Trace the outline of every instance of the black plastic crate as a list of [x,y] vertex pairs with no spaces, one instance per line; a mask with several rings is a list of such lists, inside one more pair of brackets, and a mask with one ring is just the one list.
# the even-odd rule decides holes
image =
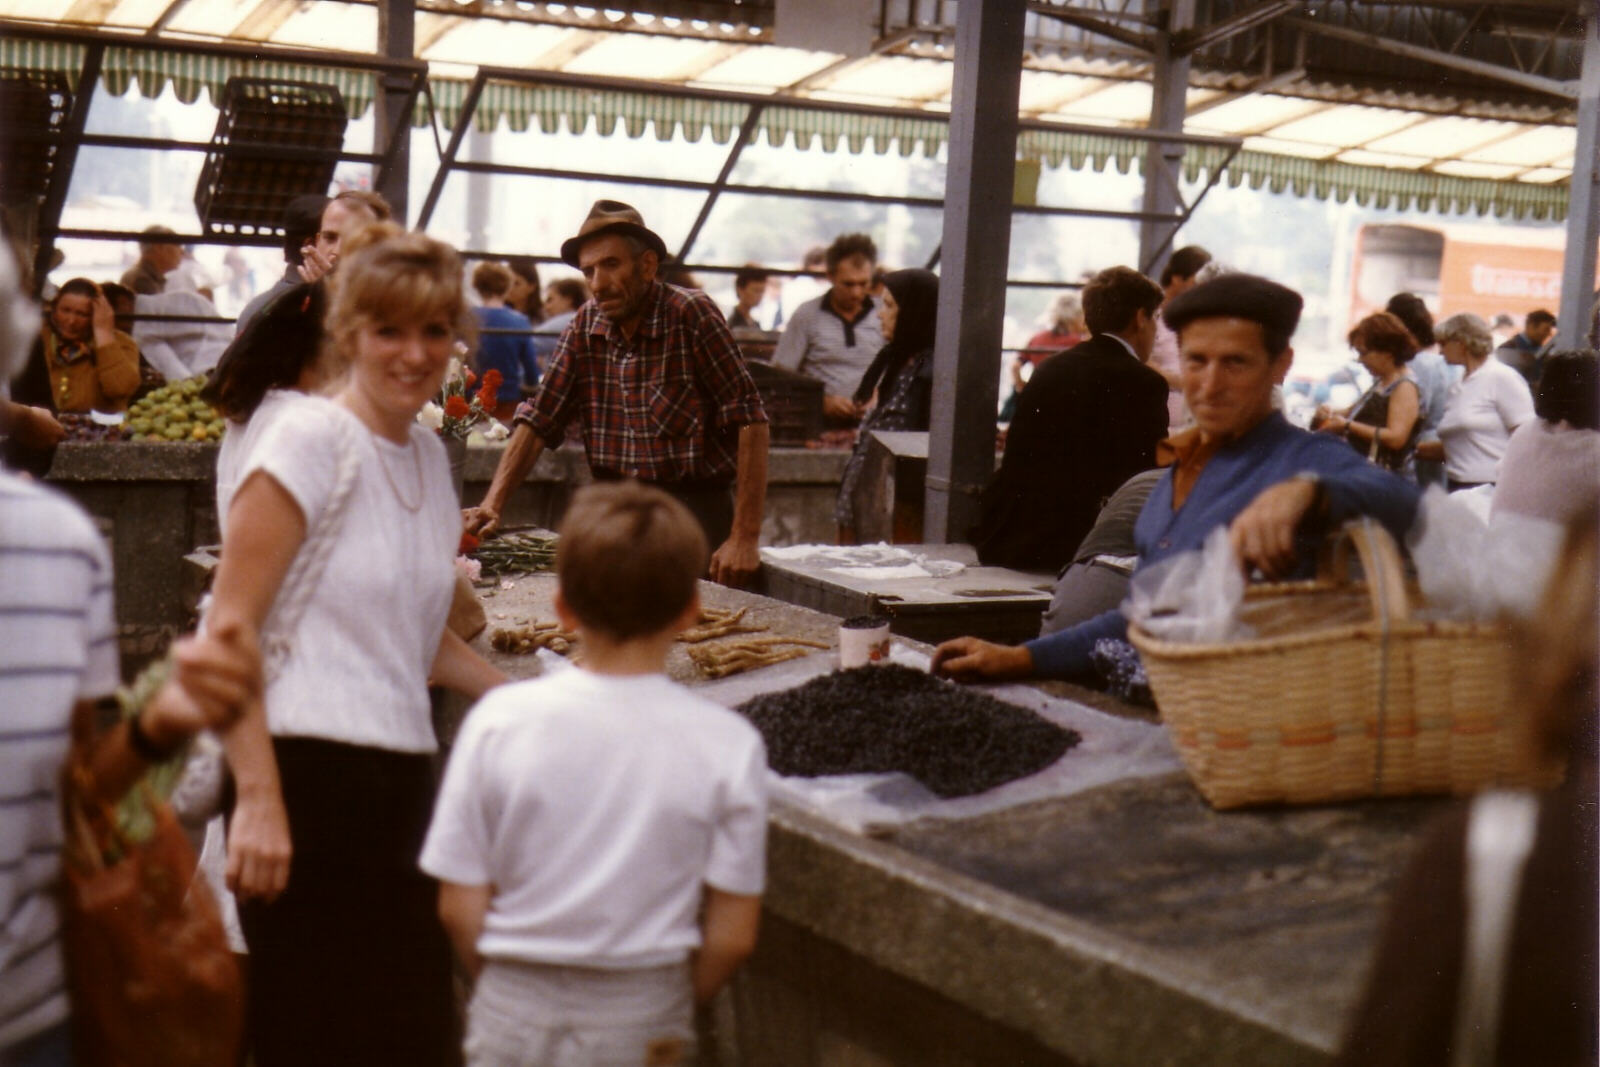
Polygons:
[[335,85],[235,77],[224,86],[218,121],[195,193],[195,206],[205,231],[282,234],[282,215],[288,202],[299,195],[326,193],[335,172],[348,121],[342,96]]
[[4,158],[4,167],[0,169],[0,200],[8,204],[42,196],[48,187],[59,149],[60,138],[72,105],[72,96],[63,73],[0,68],[0,158]]
[[769,422],[770,442],[775,445],[800,445],[820,437],[823,425],[823,386],[821,382],[801,374],[760,362],[747,361],[747,366],[758,388]]

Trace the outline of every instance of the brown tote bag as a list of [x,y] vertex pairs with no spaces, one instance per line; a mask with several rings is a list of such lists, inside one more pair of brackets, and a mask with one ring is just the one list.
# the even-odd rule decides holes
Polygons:
[[113,807],[95,799],[86,759],[88,726],[75,723],[72,756],[63,775],[63,812],[66,843],[63,852],[61,916],[63,943],[72,1008],[76,1062],[83,1067],[228,1067],[239,1062],[244,1019],[242,978],[223,931],[217,906],[204,879],[196,876],[196,856],[168,804],[141,782],[154,827],[148,838],[136,842],[119,826]]

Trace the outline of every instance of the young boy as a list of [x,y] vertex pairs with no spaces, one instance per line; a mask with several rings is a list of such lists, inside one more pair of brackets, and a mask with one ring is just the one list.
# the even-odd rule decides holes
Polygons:
[[758,732],[737,714],[695,696],[663,676],[666,655],[676,635],[699,617],[696,578],[705,571],[708,545],[689,510],[660,490],[624,483],[592,486],[577,493],[562,526],[557,558],[557,616],[582,635],[584,666],[496,689],[473,708],[455,744],[420,862],[440,883],[440,915],[464,964],[477,977],[464,1051],[475,1067],[568,1064],[666,1067],[692,1060],[694,1005],[707,1002],[755,947],[765,863],[766,757]]

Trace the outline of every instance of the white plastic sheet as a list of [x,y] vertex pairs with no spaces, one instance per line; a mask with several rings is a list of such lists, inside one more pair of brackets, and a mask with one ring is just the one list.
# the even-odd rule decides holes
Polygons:
[[1484,505],[1489,497],[1476,491],[1449,494],[1434,486],[1424,495],[1408,543],[1430,616],[1464,620],[1491,620],[1505,614],[1526,618],[1537,609],[1560,555],[1565,530],[1557,523],[1504,511],[1489,518]]

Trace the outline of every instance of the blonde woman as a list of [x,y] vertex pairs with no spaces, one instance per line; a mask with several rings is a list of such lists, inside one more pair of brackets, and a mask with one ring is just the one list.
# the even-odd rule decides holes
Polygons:
[[251,959],[251,1038],[258,1067],[320,1063],[438,1064],[448,1061],[454,1044],[449,948],[435,914],[436,887],[415,866],[433,800],[435,743],[427,691],[429,680],[477,696],[504,678],[445,628],[461,522],[442,446],[414,417],[440,387],[455,340],[470,330],[459,257],[446,245],[379,224],[344,248],[327,322],[331,355],[348,366],[329,396],[286,397],[239,460],[237,488],[225,513],[225,546],[209,621],[259,631],[268,674],[264,716],[246,717],[224,739],[237,790],[228,828],[227,880],[237,896]]

